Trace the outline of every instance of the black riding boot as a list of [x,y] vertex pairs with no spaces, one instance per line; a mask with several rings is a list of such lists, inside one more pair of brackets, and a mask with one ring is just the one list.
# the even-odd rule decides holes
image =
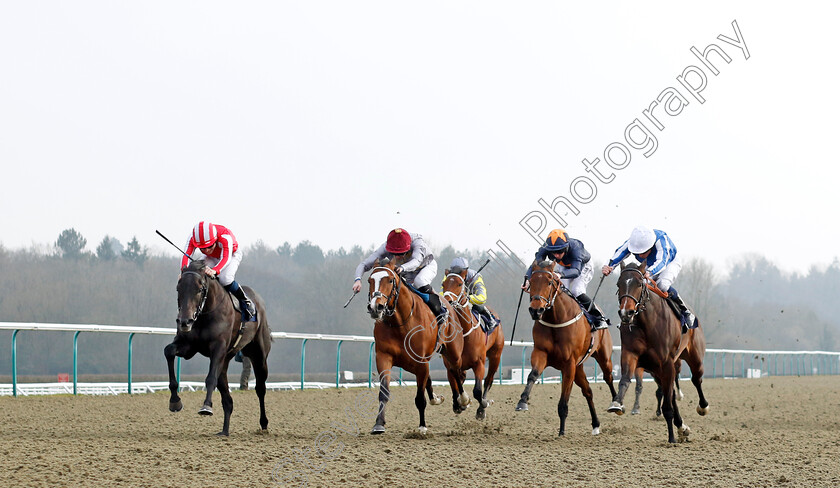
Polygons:
[[682,316],[682,324],[683,332],[687,332],[688,328],[696,328],[696,318],[679,295],[676,289],[673,286],[669,288],[668,293],[669,298],[677,305],[681,312]]
[[592,299],[584,293],[577,296],[577,299],[586,311],[590,313],[596,317],[596,322],[591,324],[591,330],[593,331],[599,328],[602,328],[609,325],[609,323],[598,306],[593,303]]
[[479,305],[473,304],[472,307],[485,321],[488,330],[493,329],[496,324],[495,317],[493,317],[484,305]]
[[227,291],[233,294],[240,302],[241,307],[246,316],[246,321],[249,321],[256,316],[256,310],[252,302],[245,293],[244,289],[239,286],[238,282],[234,281],[225,287]]
[[442,324],[446,317],[446,311],[442,305],[440,300],[440,296],[432,289],[431,285],[426,285],[417,289],[419,291],[429,295],[428,305],[432,312],[435,316],[438,324]]

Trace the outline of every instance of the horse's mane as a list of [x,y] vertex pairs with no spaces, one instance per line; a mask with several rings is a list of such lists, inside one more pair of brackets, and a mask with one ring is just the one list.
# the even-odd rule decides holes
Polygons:
[[206,265],[204,260],[195,260],[190,262],[187,266],[182,269],[182,271],[188,271],[199,272],[203,270]]

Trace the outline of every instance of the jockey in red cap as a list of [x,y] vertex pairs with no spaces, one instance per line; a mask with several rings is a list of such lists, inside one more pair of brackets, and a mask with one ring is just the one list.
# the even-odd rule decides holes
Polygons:
[[411,284],[419,291],[429,295],[428,305],[439,322],[444,318],[445,313],[440,301],[440,297],[432,288],[431,284],[437,273],[437,264],[420,234],[412,234],[400,227],[390,232],[385,243],[358,265],[355,272],[355,278],[352,287],[353,291],[357,293],[361,290],[361,278],[363,274],[373,268],[376,261],[390,256],[398,260],[397,273],[402,275],[406,282]]
[[256,311],[255,306],[235,280],[235,274],[241,262],[243,256],[231,231],[223,226],[205,221],[201,221],[194,227],[192,235],[189,240],[186,251],[181,263],[182,269],[188,265],[188,258],[198,251],[202,254],[206,263],[205,273],[213,277],[218,277],[219,283],[239,300],[248,319],[254,318]]

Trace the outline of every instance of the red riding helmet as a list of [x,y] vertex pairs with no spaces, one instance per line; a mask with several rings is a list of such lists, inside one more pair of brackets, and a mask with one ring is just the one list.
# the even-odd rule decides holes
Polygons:
[[194,228],[191,240],[195,247],[201,249],[209,247],[215,244],[218,238],[216,227],[211,222],[203,221],[197,224]]
[[386,251],[395,254],[400,254],[407,253],[411,248],[411,242],[412,242],[410,234],[404,229],[400,228],[396,228],[389,233],[386,242]]

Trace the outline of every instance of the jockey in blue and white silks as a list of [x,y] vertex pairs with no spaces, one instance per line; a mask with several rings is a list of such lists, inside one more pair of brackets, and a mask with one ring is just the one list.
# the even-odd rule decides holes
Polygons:
[[663,231],[640,226],[633,229],[629,239],[618,248],[612,258],[602,269],[603,275],[609,275],[616,266],[631,254],[640,262],[646,263],[646,278],[655,282],[660,289],[668,293],[670,298],[676,303],[682,312],[684,324],[690,327],[695,327],[695,317],[679,295],[673,284],[681,269],[682,264],[675,245],[668,235]]

